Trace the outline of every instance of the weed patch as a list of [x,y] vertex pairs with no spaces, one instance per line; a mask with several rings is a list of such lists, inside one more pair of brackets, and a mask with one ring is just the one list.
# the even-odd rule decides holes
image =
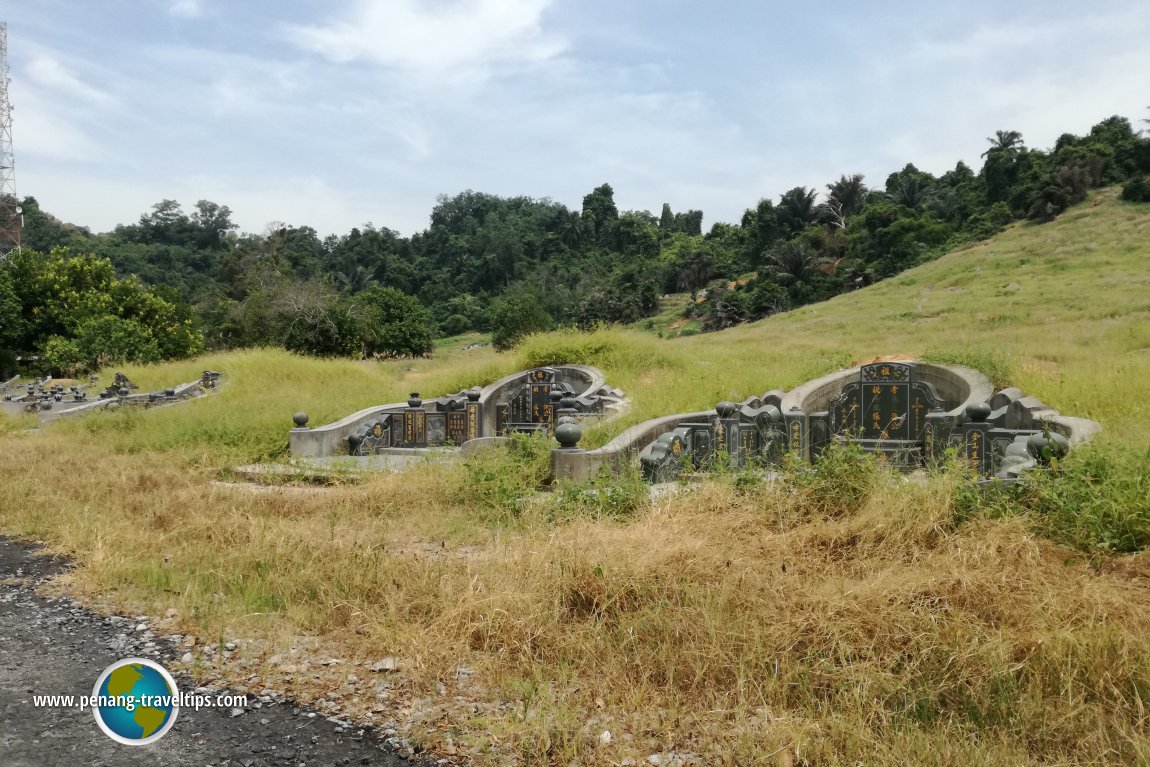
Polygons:
[[[1005,388],[1012,385],[1011,365],[1007,357],[1000,351],[984,348],[966,348],[964,349],[933,349],[925,351],[922,356],[923,361],[946,365],[960,365],[972,368],[981,372],[989,378],[996,388]],[[1008,323],[1017,318],[1009,316],[997,316],[986,321],[991,325]]]
[[505,447],[499,446],[479,451],[465,460],[454,491],[455,499],[460,502],[470,504],[479,509],[486,519],[506,524],[520,518],[524,510],[534,502],[534,496],[546,482],[550,472],[550,450],[553,444],[546,435],[511,434],[508,438]]
[[1121,454],[1097,448],[1082,448],[1073,452],[1052,471],[1031,472],[1023,484],[980,493],[975,487],[963,488],[957,510],[961,518],[969,519],[982,514],[993,519],[1023,514],[1037,533],[1093,554],[1135,552],[1145,550],[1150,543],[1150,451],[1143,454]]

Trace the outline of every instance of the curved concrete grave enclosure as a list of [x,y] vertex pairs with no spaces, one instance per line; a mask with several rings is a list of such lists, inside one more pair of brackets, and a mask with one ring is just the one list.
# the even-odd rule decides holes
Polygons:
[[38,415],[42,423],[60,418],[79,415],[97,410],[131,405],[151,407],[181,402],[204,393],[218,389],[221,373],[205,369],[200,379],[157,391],[143,392],[122,373],[116,372],[112,385],[90,397],[89,390],[94,382],[94,377],[87,384],[59,383],[50,377],[35,379],[31,384],[16,384],[15,379],[4,384],[0,409],[9,416],[27,413]]
[[738,403],[720,402],[714,410],[664,416],[635,425],[603,447],[588,451],[577,449],[579,434],[560,435],[561,447],[552,453],[552,478],[584,481],[604,469],[617,472],[638,457],[645,478],[654,482],[673,480],[685,472],[705,470],[721,459],[734,468],[750,463],[777,464],[786,452],[815,464],[831,443],[850,442],[884,456],[901,468],[911,469],[941,459],[949,448],[968,458],[983,478],[1013,481],[1027,469],[1065,454],[1070,447],[1088,440],[1102,428],[1094,421],[1064,416],[1014,387],[997,392],[987,377],[971,368],[914,361],[885,361],[842,370],[806,383],[788,392],[776,389]]
[[613,417],[625,411],[628,402],[620,390],[607,386],[603,373],[595,367],[579,365],[562,365],[538,368],[509,375],[481,388],[474,388],[426,401],[414,392],[406,403],[393,403],[366,408],[335,422],[309,429],[307,414],[297,413],[289,436],[292,457],[366,456],[376,454],[398,454],[435,448],[481,445],[513,432],[553,431],[560,417],[567,416],[579,420],[591,417]]

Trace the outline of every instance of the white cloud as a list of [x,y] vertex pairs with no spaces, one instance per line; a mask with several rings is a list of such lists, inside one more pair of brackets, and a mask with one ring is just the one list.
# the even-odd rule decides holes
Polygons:
[[14,119],[13,138],[20,173],[33,164],[22,160],[37,158],[47,158],[77,162],[92,162],[104,155],[104,151],[79,129],[60,116],[53,113],[51,107],[25,98],[20,103],[18,114]]
[[169,7],[169,13],[173,16],[180,18],[192,19],[201,17],[204,13],[199,0],[177,0]]
[[449,2],[427,2],[423,0],[397,0],[383,4],[372,0],[355,0],[346,18],[319,26],[287,26],[284,32],[292,42],[338,63],[363,60],[425,79],[455,81],[485,78],[494,68],[535,64],[553,59],[565,49],[563,41],[543,33],[541,19],[552,0],[453,0]]
[[727,13],[670,14],[655,0],[614,6],[607,24],[603,4],[529,0],[289,0],[281,5],[284,26],[250,3],[232,4],[227,25],[171,23],[172,17],[212,13],[209,0],[164,0],[152,14],[96,10],[59,0],[39,0],[19,30],[38,24],[40,40],[15,38],[16,145],[22,193],[34,193],[56,215],[100,228],[134,219],[158,199],[209,199],[231,206],[244,230],[259,231],[271,219],[341,233],[368,220],[409,233],[424,227],[436,195],[471,188],[497,194],[548,196],[575,207],[594,186],[610,181],[620,208],[702,208],[710,221],[737,221],[743,209],[796,185],[821,187],[842,173],[863,172],[874,187],[907,161],[939,174],[961,157],[976,167],[994,129],[1020,129],[1029,146],[1049,147],[1062,131],[1081,133],[1111,113],[1146,118],[1146,72],[1150,70],[1150,4],[1111,0],[1074,12],[1022,10],[997,13],[988,1],[945,12],[923,5],[922,17],[895,24],[866,11],[848,15],[828,34],[826,19],[793,18],[789,33],[762,42],[759,28]]
[[70,96],[76,96],[91,102],[102,103],[110,101],[109,95],[102,90],[86,84],[73,74],[55,57],[45,54],[39,54],[30,59],[23,72],[31,83],[46,89],[58,91]]
[[13,142],[21,174],[39,159],[58,160],[84,164],[98,162],[106,158],[107,152],[87,131],[92,116],[114,101],[107,93],[88,86],[75,77],[53,55],[37,54],[17,71],[11,82],[10,90],[13,113]]

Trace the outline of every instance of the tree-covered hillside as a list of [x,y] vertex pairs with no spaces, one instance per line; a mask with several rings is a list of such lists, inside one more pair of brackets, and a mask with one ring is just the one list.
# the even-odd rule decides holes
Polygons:
[[[229,207],[201,199],[189,212],[173,199],[159,202],[136,222],[98,236],[48,215],[34,198],[25,198],[25,256],[0,267],[0,345],[10,366],[15,354],[37,354],[53,373],[113,361],[175,356],[199,350],[200,341],[171,343],[169,326],[103,298],[70,302],[41,292],[54,270],[96,270],[101,279],[82,288],[97,296],[134,286],[196,327],[208,349],[272,344],[317,355],[424,355],[434,336],[491,330],[497,347],[510,347],[526,333],[559,325],[587,327],[603,323],[632,322],[654,314],[664,293],[695,293],[688,310],[707,329],[719,329],[827,298],[898,273],[964,242],[985,238],[1020,217],[1047,222],[1100,186],[1125,183],[1129,200],[1150,198],[1143,176],[1150,171],[1150,141],[1118,115],[1098,123],[1086,136],[1062,135],[1051,150],[1028,149],[1018,131],[999,131],[990,139],[979,172],[962,163],[938,177],[908,164],[878,184],[848,173],[820,188],[797,187],[747,209],[738,224],[716,223],[704,234],[700,210],[618,211],[609,183],[588,192],[579,211],[545,198],[503,197],[472,191],[438,198],[427,229],[408,238],[371,224],[322,239],[313,227],[274,224],[258,235],[237,233]],[[125,339],[113,348],[95,338],[113,331]]]

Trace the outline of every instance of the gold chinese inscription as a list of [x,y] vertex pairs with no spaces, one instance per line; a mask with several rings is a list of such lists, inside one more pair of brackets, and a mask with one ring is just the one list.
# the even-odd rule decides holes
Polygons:
[[974,432],[969,435],[969,457],[973,460],[979,460],[981,457],[981,444],[982,434],[979,432]]

